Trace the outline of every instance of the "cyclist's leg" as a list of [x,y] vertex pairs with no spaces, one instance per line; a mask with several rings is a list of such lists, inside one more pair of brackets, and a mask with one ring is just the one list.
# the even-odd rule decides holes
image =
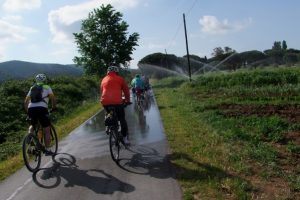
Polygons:
[[136,92],[134,87],[132,87],[132,90],[131,88],[133,96],[135,96],[135,94]]
[[121,128],[121,132],[123,137],[129,136],[128,135],[128,127],[127,122],[125,118],[125,110],[123,105],[118,105],[120,106],[116,106],[116,112],[119,122],[120,120]]
[[50,122],[48,110],[47,108],[41,107],[40,110],[39,120],[44,130],[45,138],[45,146],[48,147],[49,147],[51,141],[49,140],[51,140],[50,131]]
[[146,98],[147,94],[148,89],[146,84],[144,87],[144,98],[145,96]]
[[29,127],[28,131],[29,133],[33,133],[34,131],[34,126],[37,124],[38,120],[38,109],[36,107],[32,107],[28,109],[28,115],[30,119],[30,123],[31,125]]
[[141,92],[141,96],[143,101],[145,98],[145,89],[142,89]]
[[148,83],[146,86],[146,95],[149,96],[150,94],[149,95],[150,90],[149,92],[150,88],[150,85]]
[[139,96],[139,92],[137,88],[135,88],[135,99],[138,103]]
[[108,105],[104,106],[103,104],[103,107],[105,112],[104,121],[105,127],[106,125],[105,130],[106,134],[109,135],[108,129],[109,131],[108,127],[110,124],[110,116],[109,114],[112,108],[111,106],[106,106]]
[[142,90],[139,88],[137,88],[136,91],[137,98],[137,102],[139,102],[141,100]]
[[45,127],[42,129],[44,129],[45,137],[45,146],[48,147],[50,146],[50,138],[51,140],[50,133],[50,126]]

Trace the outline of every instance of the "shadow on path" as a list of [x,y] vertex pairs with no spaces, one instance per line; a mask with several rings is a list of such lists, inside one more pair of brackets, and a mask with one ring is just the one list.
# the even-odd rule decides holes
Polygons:
[[172,177],[173,178],[175,177],[171,166],[170,161],[169,155],[161,156],[157,150],[153,148],[146,146],[142,146],[142,145],[135,148],[130,148],[126,150],[128,150],[132,153],[131,157],[127,158],[120,159],[118,163],[117,163],[119,167],[131,173],[146,175],[148,175],[155,178],[164,179]]
[[76,161],[75,157],[69,154],[61,153],[54,157],[54,162],[52,166],[48,168],[42,168],[37,172],[33,174],[33,180],[35,184],[41,187],[50,189],[56,187],[61,184],[62,177],[66,182],[64,187],[69,187],[80,186],[85,187],[99,194],[112,194],[117,191],[128,193],[134,191],[135,187],[127,183],[121,181],[115,177],[111,175],[106,173],[105,171],[96,169],[82,170],[76,165]]

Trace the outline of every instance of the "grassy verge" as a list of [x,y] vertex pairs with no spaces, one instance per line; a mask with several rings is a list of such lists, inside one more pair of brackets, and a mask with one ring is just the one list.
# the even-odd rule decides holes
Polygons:
[[295,199],[300,193],[300,168],[299,164],[300,146],[299,136],[300,130],[300,118],[299,107],[300,91],[299,87],[300,75],[299,69],[272,69],[270,70],[259,70],[227,74],[216,74],[198,77],[190,84],[187,79],[173,78],[164,80],[157,83],[154,87],[155,94],[163,121],[168,140],[172,151],[171,160],[176,169],[178,179],[184,192],[184,199]]
[[[56,129],[59,139],[61,139],[64,137],[77,127],[82,123],[98,112],[101,108],[100,103],[96,102],[94,103],[87,103],[80,107],[76,109],[71,113],[67,115],[66,116],[66,117],[54,124],[56,128]],[[19,154],[6,160],[2,162],[0,162],[0,181],[4,180],[6,178],[10,175],[17,171],[19,169],[24,166],[22,155],[22,151]]]

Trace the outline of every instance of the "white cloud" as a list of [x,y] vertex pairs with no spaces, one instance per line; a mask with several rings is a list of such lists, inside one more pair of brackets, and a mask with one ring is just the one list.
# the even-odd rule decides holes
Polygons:
[[231,31],[239,31],[247,27],[252,23],[252,19],[250,18],[242,22],[237,22],[231,23],[226,19],[222,20],[224,21],[220,21],[214,16],[202,16],[204,17],[200,18],[199,22],[202,27],[202,29],[201,27],[202,32],[210,34],[223,34],[227,33]]
[[41,6],[41,0],[5,0],[5,1],[2,7],[3,7],[4,10],[10,12],[16,12],[24,10],[30,10],[38,8]]
[[9,22],[13,23],[20,22],[22,20],[22,16],[18,15],[6,15],[2,17],[3,20]]
[[99,8],[103,4],[110,4],[118,11],[123,10],[134,7],[138,4],[138,0],[121,0],[123,1],[117,0],[92,0],[87,2],[75,5],[67,5],[56,10],[50,11],[48,15],[48,21],[51,33],[53,34],[53,39],[51,40],[55,43],[69,43],[73,41],[73,35],[72,33],[80,31],[81,24],[81,20],[87,18],[89,12],[93,11],[94,8]]
[[36,30],[29,27],[21,26],[10,23],[2,19],[0,19],[0,58],[5,58],[5,54],[7,47],[13,43],[19,43],[25,41],[26,41],[27,37],[26,38],[27,34],[36,32]]
[[22,26],[18,25],[15,25],[1,19],[0,20],[0,40],[1,44],[8,42],[18,42],[26,40],[26,36],[24,36],[28,33],[32,33],[37,31],[36,30],[29,27]]

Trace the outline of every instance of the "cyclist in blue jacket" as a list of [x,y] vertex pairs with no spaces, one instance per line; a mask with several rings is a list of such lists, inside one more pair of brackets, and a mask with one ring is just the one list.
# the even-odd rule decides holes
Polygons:
[[139,94],[143,94],[145,85],[139,74],[136,74],[134,79],[131,81],[131,85],[133,93]]

